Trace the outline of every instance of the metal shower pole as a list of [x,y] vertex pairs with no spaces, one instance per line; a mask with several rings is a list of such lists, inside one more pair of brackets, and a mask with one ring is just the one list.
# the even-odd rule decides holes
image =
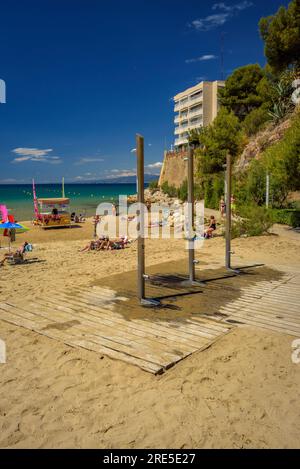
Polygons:
[[225,266],[227,269],[231,269],[231,155],[228,154],[226,158],[226,202],[225,200],[226,206],[226,217],[225,234],[226,238],[225,245]]
[[232,217],[231,204],[232,180],[231,155],[227,153],[226,162],[226,169],[225,184],[226,192],[225,196],[226,212],[225,235],[225,265],[226,269],[233,272],[237,274],[241,272],[237,269],[233,269],[231,266],[231,253],[232,255],[231,246],[231,227]]
[[140,212],[139,216],[140,220],[140,224],[138,232],[137,244],[138,260],[138,297],[141,302],[145,297],[145,255],[144,232],[144,213],[143,209],[142,204],[144,204],[144,139],[141,135],[137,134],[136,137],[137,168],[137,200],[140,205]]
[[191,283],[195,281],[195,264],[194,241],[194,232],[193,234],[194,228],[194,153],[193,149],[189,144],[188,151],[188,212],[189,224],[188,235],[189,239],[188,244],[189,244],[188,248],[189,252],[189,280]]
[[145,280],[150,278],[145,273],[145,249],[144,226],[144,139],[141,135],[137,134],[136,137],[137,170],[137,200],[140,206],[139,211],[139,219],[140,221],[138,229],[137,244],[138,269],[137,267],[137,284],[138,298],[142,306],[160,306],[160,301],[150,298],[145,298]]
[[194,215],[194,149],[190,144],[188,147],[188,158],[187,156],[188,166],[187,176],[188,184],[188,251],[189,279],[181,283],[182,286],[201,286],[206,285],[202,282],[196,281],[195,266],[198,262],[195,258],[195,250]]

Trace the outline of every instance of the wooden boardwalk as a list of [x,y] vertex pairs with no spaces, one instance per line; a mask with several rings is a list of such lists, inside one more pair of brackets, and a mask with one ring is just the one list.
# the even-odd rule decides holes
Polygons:
[[205,348],[218,338],[230,330],[230,326],[221,324],[206,318],[201,319],[192,317],[184,321],[174,321],[166,320],[150,321],[145,318],[141,319],[136,318],[129,320],[116,310],[123,309],[128,298],[118,296],[113,289],[98,287],[93,287],[88,289],[82,289],[73,297],[61,291],[56,291],[55,298],[45,297],[28,302],[16,301],[8,301],[0,303],[0,318],[16,325],[21,326],[73,346],[85,348],[138,366],[144,370],[153,373],[160,373],[194,352]]
[[[211,267],[201,268],[201,277],[205,282],[205,286],[188,289],[179,288],[177,280],[183,277],[186,266],[182,262],[160,264],[160,276],[155,276],[147,288],[147,295],[161,299],[164,308],[147,309],[141,307],[137,302],[135,295],[136,272],[132,272],[111,276],[98,285],[78,288],[72,292],[57,290],[54,294],[33,299],[15,298],[0,302],[0,319],[31,330],[75,347],[81,347],[137,366],[154,374],[161,373],[192,353],[206,348],[233,328],[245,324],[300,337],[300,271],[281,271],[261,267],[245,269],[244,275],[236,277],[229,274],[223,269],[216,269]],[[149,271],[154,274],[156,269],[154,265]]]
[[[293,270],[288,271],[284,275],[280,280],[269,282],[265,282],[242,289],[240,298],[224,307],[220,308],[220,320],[227,323],[236,324],[240,323],[287,334],[295,336],[300,338],[300,272]],[[216,314],[213,318],[216,319]]]

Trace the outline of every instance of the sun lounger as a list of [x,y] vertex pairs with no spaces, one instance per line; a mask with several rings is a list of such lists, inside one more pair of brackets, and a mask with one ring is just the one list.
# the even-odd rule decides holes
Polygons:
[[25,259],[23,254],[19,253],[14,253],[12,254],[7,256],[6,259],[8,264],[12,265],[21,264],[25,262]]

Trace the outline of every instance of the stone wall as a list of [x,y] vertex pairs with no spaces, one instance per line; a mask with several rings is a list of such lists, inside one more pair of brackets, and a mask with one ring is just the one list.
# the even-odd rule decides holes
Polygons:
[[167,181],[169,185],[174,185],[177,189],[187,177],[187,161],[183,161],[187,156],[187,151],[182,151],[178,152],[172,151],[168,151],[170,152],[165,152],[164,156],[163,167],[162,165],[159,181],[159,186],[160,186]]

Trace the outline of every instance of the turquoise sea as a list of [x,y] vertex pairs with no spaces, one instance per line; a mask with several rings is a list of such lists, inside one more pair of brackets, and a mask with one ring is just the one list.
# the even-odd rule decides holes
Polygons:
[[[70,198],[70,207],[71,211],[88,216],[94,215],[98,204],[102,202],[117,202],[119,195],[131,195],[136,193],[136,184],[131,183],[113,184],[102,184],[65,184],[65,196]],[[34,218],[33,204],[32,185],[0,185],[0,205],[5,203],[10,213],[14,214],[17,220],[30,220]],[[62,189],[61,184],[37,184],[36,189],[37,197],[61,197],[62,193]]]

